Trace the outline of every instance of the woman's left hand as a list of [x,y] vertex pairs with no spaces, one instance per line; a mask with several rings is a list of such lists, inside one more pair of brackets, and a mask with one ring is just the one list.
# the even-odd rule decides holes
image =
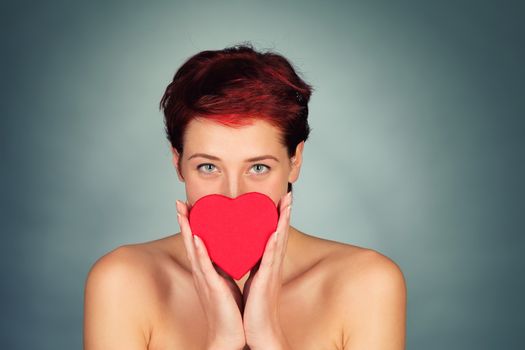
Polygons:
[[291,191],[281,198],[279,205],[279,218],[276,231],[268,240],[262,258],[256,266],[252,269],[243,289],[244,308],[243,319],[246,341],[251,350],[263,349],[267,350],[288,349],[289,345],[286,341],[279,319],[279,299],[282,282],[282,271],[288,236],[291,205]]

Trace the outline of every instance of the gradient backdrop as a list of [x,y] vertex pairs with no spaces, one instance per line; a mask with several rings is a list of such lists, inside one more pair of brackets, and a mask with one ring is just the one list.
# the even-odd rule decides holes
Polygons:
[[1,2],[2,43],[1,132],[2,217],[0,251],[1,291],[0,344],[5,349],[81,349],[82,343],[83,291],[87,271],[98,258],[121,245],[157,239],[179,231],[174,201],[186,196],[173,168],[158,103],[167,84],[183,61],[197,52],[249,41],[258,49],[272,49],[288,57],[315,90],[310,103],[311,136],[305,147],[305,163],[295,189],[293,225],[308,233],[377,250],[393,259],[403,270],[408,286],[407,349],[519,349],[524,342],[524,251],[525,47],[524,6],[512,1],[253,1],[80,2]]

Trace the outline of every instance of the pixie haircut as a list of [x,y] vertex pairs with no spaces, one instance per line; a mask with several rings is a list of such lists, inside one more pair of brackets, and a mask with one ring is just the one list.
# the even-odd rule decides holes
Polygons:
[[[271,51],[257,52],[250,43],[244,43],[219,50],[210,50],[202,51],[189,58],[178,70],[167,87],[160,102],[160,109],[163,110],[166,136],[172,147],[182,155],[186,127],[191,120],[198,117],[215,121],[229,127],[238,127],[251,124],[254,119],[264,120],[279,129],[279,140],[287,149],[290,158],[295,155],[296,146],[302,141],[306,141],[311,130],[308,124],[308,105],[313,87],[301,79],[291,63],[281,55]],[[292,184],[288,182],[288,191],[292,191]]]

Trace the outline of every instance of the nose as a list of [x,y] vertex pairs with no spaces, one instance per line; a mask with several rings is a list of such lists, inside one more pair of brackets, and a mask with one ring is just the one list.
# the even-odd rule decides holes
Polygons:
[[242,194],[246,192],[246,187],[243,180],[242,176],[236,175],[231,175],[229,176],[225,176],[225,180],[223,186],[222,194],[231,198],[235,198]]

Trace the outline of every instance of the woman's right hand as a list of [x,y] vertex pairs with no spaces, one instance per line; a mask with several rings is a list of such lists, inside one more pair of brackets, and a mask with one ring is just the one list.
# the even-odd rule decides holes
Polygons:
[[190,208],[183,202],[177,200],[178,221],[188,257],[191,263],[194,283],[201,303],[205,311],[208,323],[208,337],[207,342],[208,348],[221,349],[243,349],[246,343],[242,319],[243,305],[243,296],[239,288],[232,278],[210,260],[206,247],[200,238],[192,233],[189,223],[188,216]]

